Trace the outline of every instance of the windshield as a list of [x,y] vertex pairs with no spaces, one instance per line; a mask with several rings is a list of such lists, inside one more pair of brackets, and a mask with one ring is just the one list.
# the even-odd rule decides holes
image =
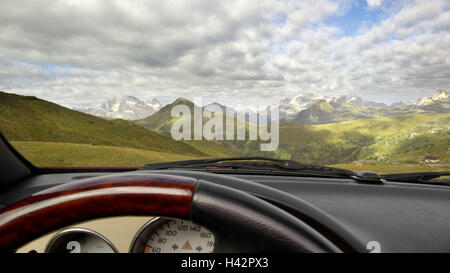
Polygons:
[[382,173],[429,172],[450,170],[450,66],[450,2],[445,0],[411,1],[367,0],[304,0],[160,1],[40,0],[36,1],[0,1],[0,132],[25,158],[38,167],[67,167],[142,166],[146,164],[183,160],[253,156],[292,160],[307,164],[325,165],[355,171],[367,170]]

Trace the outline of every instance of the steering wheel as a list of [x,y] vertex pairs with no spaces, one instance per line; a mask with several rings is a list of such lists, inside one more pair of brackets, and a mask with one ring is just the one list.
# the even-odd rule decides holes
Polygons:
[[12,251],[38,237],[62,227],[84,221],[103,217],[129,215],[154,215],[172,217],[190,220],[212,231],[220,231],[226,251],[235,252],[339,252],[343,251],[320,233],[292,214],[269,202],[238,189],[200,179],[183,176],[158,173],[132,172],[84,179],[54,187],[37,193],[10,206],[0,210],[0,251]]

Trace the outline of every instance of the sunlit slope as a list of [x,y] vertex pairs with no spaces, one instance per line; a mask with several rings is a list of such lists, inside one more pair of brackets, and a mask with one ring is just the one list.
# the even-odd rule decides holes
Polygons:
[[362,106],[346,103],[329,103],[323,100],[317,101],[307,109],[301,111],[294,116],[288,117],[282,120],[282,123],[287,123],[285,122],[309,125],[332,123],[358,119],[365,118],[370,118],[382,116],[382,111],[379,109],[374,109]]
[[[417,164],[427,155],[438,156],[442,162],[450,162],[450,139],[449,135],[450,121],[450,113],[436,114],[430,114],[420,113],[394,116],[369,118],[317,125],[304,125],[293,122],[280,125],[280,135],[279,148],[273,152],[260,152],[260,141],[217,141],[227,149],[242,155],[261,155],[280,158],[291,159],[306,163],[321,164],[329,164],[346,163],[358,160],[367,160],[388,163],[394,162],[402,164],[412,163]],[[168,135],[171,125],[176,120],[170,117],[170,108],[178,104],[186,104],[192,112],[194,107],[192,103],[183,99],[179,99],[147,118],[136,122],[149,129]],[[354,118],[358,118],[354,109],[350,111],[343,111]],[[191,141],[197,144],[196,148],[202,151],[206,148],[198,146],[201,142]],[[331,119],[325,116],[321,118]],[[330,117],[334,114],[330,112]]]
[[[186,99],[182,98],[177,98],[174,102],[163,107],[156,112],[152,115],[143,119],[134,121],[137,124],[147,129],[161,133],[167,135],[171,134],[170,133],[172,123],[178,118],[172,118],[171,112],[173,107],[180,105],[187,106],[192,114],[194,113],[194,109],[196,106],[190,101]],[[193,122],[193,120],[190,121]]]
[[368,118],[396,116],[411,114],[424,114],[422,113],[435,114],[446,113],[450,112],[450,103],[443,101],[434,101],[428,105],[422,105],[410,104],[401,106],[385,108],[372,108],[360,105],[352,104],[345,102],[328,102],[324,100],[318,100],[308,108],[299,112],[295,115],[286,117],[282,119],[282,123],[293,123],[309,125],[314,125],[332,123]]
[[12,141],[11,144],[27,158],[31,162],[38,166],[69,166],[73,167],[84,166],[142,166],[147,163],[195,159],[199,157],[177,154],[135,149],[131,148],[104,146],[98,146],[83,144],[64,143],[54,142],[34,142]]
[[371,171],[376,172],[380,174],[400,173],[421,172],[429,172],[446,171],[450,170],[448,166],[429,164],[397,164],[377,163],[365,162],[361,164],[335,164],[329,166],[345,169],[356,171]]
[[[201,110],[190,101],[183,98],[178,98],[172,103],[165,106],[154,114],[144,119],[132,121],[141,126],[155,132],[165,135],[170,136],[173,123],[187,117],[180,116],[172,118],[171,114],[172,108],[178,105],[184,105],[188,107],[192,116],[195,109]],[[214,157],[228,157],[240,155],[240,151],[228,149],[224,146],[214,141],[198,140],[189,140],[184,142],[192,146],[196,149]],[[193,135],[194,121],[191,115],[191,139],[194,139]],[[204,124],[208,119],[202,119]],[[235,125],[236,127],[236,120]]]
[[[33,97],[22,96],[0,92],[0,130],[8,140],[23,141],[56,142],[73,143],[119,147],[124,147],[190,156],[210,156],[204,152],[197,149],[190,145],[145,129],[131,122],[123,120],[108,120],[68,109],[59,105]],[[226,156],[231,155],[223,147],[219,146],[218,150],[210,149],[211,156]]]
[[381,118],[369,119],[365,119],[337,124],[329,124],[317,126],[319,129],[331,131],[334,136],[342,135],[346,132],[358,132],[363,136],[367,136],[371,139],[367,141],[364,149],[361,149],[360,158],[386,161],[417,162],[423,159],[425,155],[439,156],[441,161],[450,161],[450,112],[443,114],[415,114]]
[[280,129],[280,146],[275,152],[259,152],[259,142],[251,141],[236,141],[223,143],[227,148],[239,151],[244,154],[274,156],[280,158],[297,160],[305,163],[328,164],[346,163],[357,160],[368,160],[389,163],[418,163],[427,155],[438,156],[442,162],[450,162],[450,113],[444,114],[415,114],[400,116],[357,120],[337,123],[319,125],[281,124]]

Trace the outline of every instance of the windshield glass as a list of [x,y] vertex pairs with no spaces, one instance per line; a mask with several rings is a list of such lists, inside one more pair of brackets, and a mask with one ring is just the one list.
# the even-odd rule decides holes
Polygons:
[[257,156],[293,160],[307,164],[326,165],[356,171],[367,170],[383,173],[450,171],[450,100],[448,91],[450,86],[450,2],[445,0],[409,1],[369,0],[277,0],[187,1],[61,0],[18,1],[0,1],[0,131],[21,154],[36,166],[59,167],[141,166],[150,163],[218,157]]

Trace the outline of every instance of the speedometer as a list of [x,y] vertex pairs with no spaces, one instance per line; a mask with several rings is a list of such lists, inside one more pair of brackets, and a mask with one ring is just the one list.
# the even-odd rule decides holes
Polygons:
[[155,219],[147,223],[138,233],[133,241],[131,248],[131,252],[138,253],[210,253],[214,251],[215,241],[214,234],[205,228],[190,221],[177,219],[155,218]]

